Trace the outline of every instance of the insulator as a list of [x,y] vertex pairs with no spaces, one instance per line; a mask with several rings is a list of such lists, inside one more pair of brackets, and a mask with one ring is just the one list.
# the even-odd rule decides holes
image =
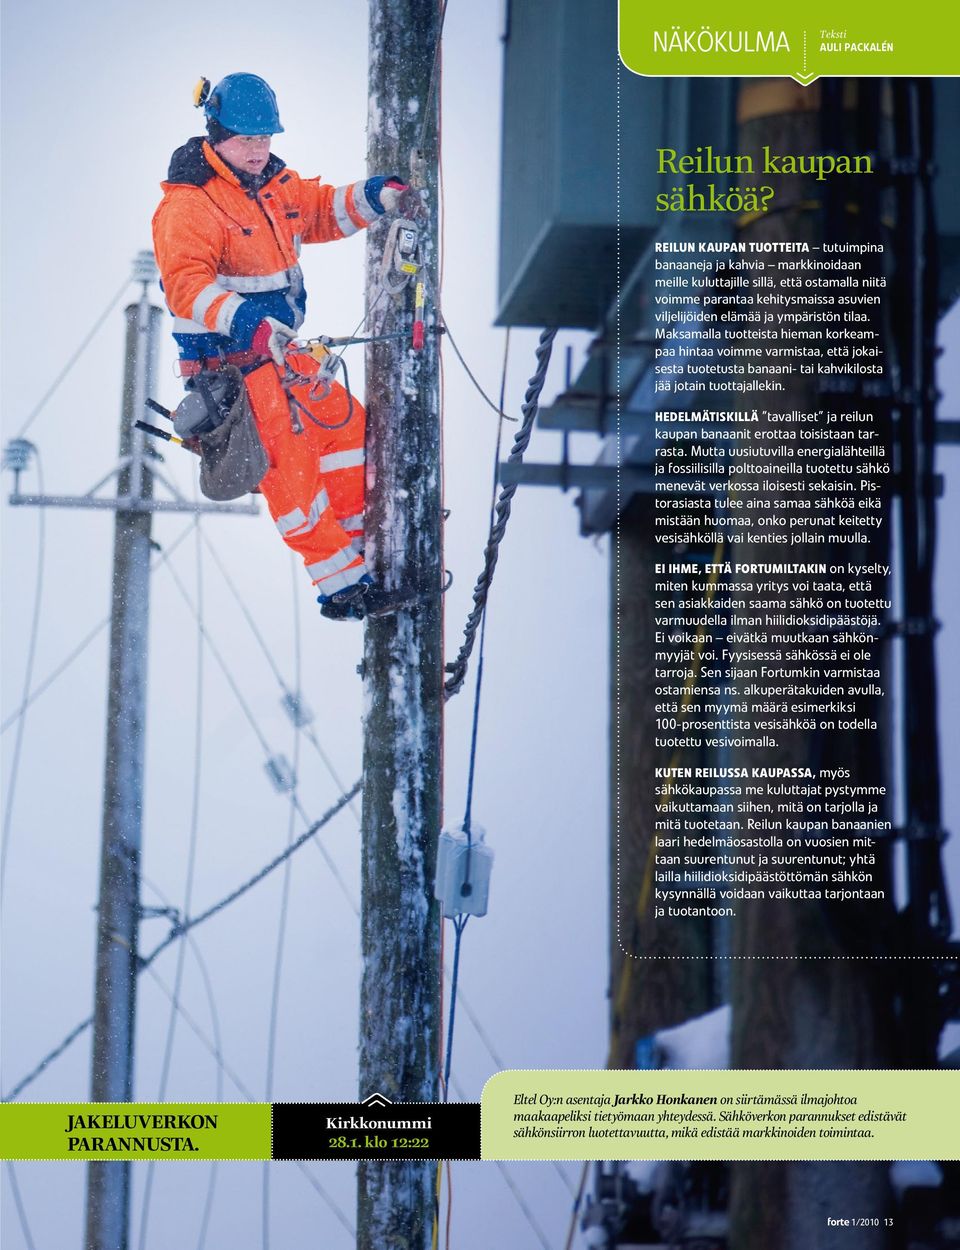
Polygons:
[[296,776],[288,760],[282,755],[277,755],[269,758],[265,765],[265,770],[276,790],[280,793],[290,793],[296,788]]
[[314,717],[312,710],[302,697],[286,690],[280,702],[295,728],[303,728],[313,723]]
[[3,452],[2,468],[18,473],[28,468],[31,456],[35,449],[31,442],[22,438],[15,438],[8,441]]
[[138,252],[133,263],[132,280],[150,284],[158,279],[158,271],[153,252],[145,249]]

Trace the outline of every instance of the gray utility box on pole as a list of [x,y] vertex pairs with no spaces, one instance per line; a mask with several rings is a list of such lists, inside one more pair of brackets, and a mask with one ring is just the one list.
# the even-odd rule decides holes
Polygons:
[[[618,271],[624,282],[668,214],[656,212],[656,192],[670,188],[671,179],[658,176],[656,146],[669,146],[685,152],[695,125],[696,143],[712,143],[722,152],[729,141],[732,93],[728,79],[644,79],[623,67],[618,56],[616,0],[602,0],[585,7],[581,0],[510,0],[505,37],[502,157],[502,194],[497,324],[505,325],[548,325],[594,329],[602,323],[617,295]],[[618,192],[620,231],[618,258]]]

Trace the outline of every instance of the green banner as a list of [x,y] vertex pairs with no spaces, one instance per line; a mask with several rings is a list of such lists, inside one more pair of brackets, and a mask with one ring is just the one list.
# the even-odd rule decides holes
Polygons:
[[841,6],[818,0],[793,10],[762,5],[755,0],[724,0],[710,5],[683,3],[666,7],[651,5],[642,0],[619,0],[620,56],[627,68],[644,76],[791,77],[806,85],[821,77],[905,76],[951,76],[960,74],[960,6],[930,3],[894,6],[859,0],[848,0]]
[[510,1070],[492,1076],[483,1090],[481,1106],[481,1159],[492,1160],[960,1160],[957,1110],[960,1105],[960,1072],[955,1070],[915,1071],[870,1070],[710,1071],[540,1071]]
[[76,1103],[16,1103],[0,1105],[0,1158],[16,1160],[269,1160],[271,1156],[271,1108],[269,1104],[225,1103]]

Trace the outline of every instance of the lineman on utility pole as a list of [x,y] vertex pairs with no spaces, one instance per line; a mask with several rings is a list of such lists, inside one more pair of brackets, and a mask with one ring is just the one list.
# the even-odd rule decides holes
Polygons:
[[214,498],[229,498],[258,487],[285,542],[300,554],[319,595],[322,614],[332,619],[362,619],[367,613],[402,606],[406,596],[375,586],[364,565],[364,409],[334,378],[326,348],[300,349],[293,343],[304,318],[306,298],[298,256],[302,244],[343,239],[405,204],[407,188],[394,177],[379,174],[339,188],[301,177],[270,152],[271,136],[283,131],[274,92],[264,80],[247,72],[227,75],[211,92],[209,80],[201,79],[193,100],[206,114],[207,138],[194,137],[173,154],[163,198],[153,218],[154,244],[188,395],[174,416],[177,433],[192,439],[203,460],[201,487]]

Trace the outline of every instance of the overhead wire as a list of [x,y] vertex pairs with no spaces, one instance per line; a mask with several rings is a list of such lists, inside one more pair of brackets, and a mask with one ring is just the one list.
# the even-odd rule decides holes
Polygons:
[[[505,531],[515,486],[503,488],[498,505],[496,492],[499,470],[499,459],[504,419],[510,419],[504,411],[509,332],[505,344],[499,405],[495,404],[478,388],[499,417],[494,462],[494,478],[490,514],[489,535],[483,570],[475,588],[473,609],[464,631],[465,641],[457,660],[446,667],[451,674],[445,686],[445,697],[450,698],[461,689],[466,673],[466,666],[478,629],[480,634],[464,828],[470,845],[471,836],[472,799],[475,776],[479,710],[482,681],[487,598],[498,554],[497,549]],[[524,421],[515,438],[510,460],[522,459],[532,431],[556,330],[548,329],[542,332],[537,351],[538,367],[529,383],[523,407]],[[451,1084],[456,1088],[456,1080],[451,1078],[452,1049],[456,1000],[462,1001],[458,984],[460,944],[467,917],[461,916],[453,919],[455,939],[446,1050],[441,1087],[446,1102]],[[549,1242],[506,1169],[498,1163],[504,1178],[542,1245],[550,1250]],[[474,1012],[464,1005],[468,1015],[498,1066],[503,1066]],[[555,1168],[566,1188],[572,1192],[571,1181],[556,1163]],[[469,374],[471,374],[451,337],[452,346]],[[437,1198],[439,1202],[440,1173],[438,1169]],[[436,1245],[437,1224],[435,1219],[433,1240]],[[449,1205],[447,1239],[449,1245]],[[581,1198],[575,1199],[575,1210]]]
[[63,382],[124,294],[132,281],[128,276],[124,280],[106,307],[93,324],[87,334],[50,385],[47,390],[28,415],[16,437],[22,438],[33,422]]
[[[257,739],[268,761],[273,757],[272,749],[242,694],[238,684],[202,621],[199,627],[206,643],[224,675]],[[343,876],[326,847],[317,842],[317,849],[355,915],[359,915],[359,907]],[[169,563],[168,568],[181,595],[192,614],[196,617],[196,607],[173,566]],[[308,824],[309,819],[293,789],[298,815]],[[350,798],[357,792],[353,788]]]
[[[4,733],[16,723],[28,709],[67,669],[86,649],[102,631],[109,626],[111,619],[109,613],[99,621],[81,641],[28,695],[20,704],[0,725],[0,734]],[[151,562],[151,574],[169,558],[192,531],[193,525],[192,520],[183,532]]]
[[[202,621],[198,621],[199,630],[212,655],[217,662],[244,715],[266,756],[270,758],[272,754],[270,746],[221,653]],[[182,597],[193,615],[197,618],[197,609],[172,563],[168,563],[166,567]]]
[[[288,846],[242,884],[197,916],[176,920],[167,936],[147,955],[139,959],[137,973],[144,971],[171,945],[242,897],[312,838],[349,803],[350,799],[361,791],[362,777]],[[55,1047],[44,1056],[34,1068],[0,1099],[0,1103],[12,1101],[79,1037],[91,1026],[93,1019],[91,1014],[73,1028]]]
[[[237,587],[208,536],[204,530],[203,539],[206,546],[250,628],[286,700],[293,696],[271,651],[251,612],[246,600]],[[343,791],[345,784],[319,740],[311,724],[301,725],[301,731],[309,743],[313,746],[339,791]],[[355,806],[352,802],[349,808],[359,823],[360,818]]]
[[433,98],[440,82],[442,38],[448,0],[442,0],[432,61],[431,70],[422,116],[422,120],[418,143],[418,150],[422,154],[433,102]]
[[[151,965],[145,971],[172,1005],[184,1023],[215,1059],[218,1073],[221,1080],[225,1074],[249,1102],[259,1101],[242,1080],[227,1063],[224,1056],[219,1034],[219,1016],[215,1028],[215,1039],[211,1040],[181,1001],[174,999],[174,991]],[[199,947],[195,940],[191,938],[195,955],[198,959],[198,965],[209,975],[206,965],[199,960]],[[222,1099],[218,1093],[218,1101]]]
[[499,406],[489,397],[472,371],[454,339],[444,314],[440,322],[444,335],[449,342],[457,358],[473,385],[485,402],[501,419],[517,423],[518,419],[504,412],[502,398]]
[[[223,1088],[224,1066],[220,1061],[223,1051],[221,1026],[212,979],[198,943],[193,934],[188,934],[185,939],[195,959],[205,991],[213,1033],[213,1043],[208,1040],[183,1007],[179,997],[175,998],[154,968],[149,969],[150,975],[170,997],[173,1008],[211,1051],[217,1061],[215,1068],[216,1075],[215,1098],[217,1102],[223,1102]],[[219,1162],[215,1159],[210,1161],[210,1172],[197,1242],[197,1250],[204,1250],[209,1226],[216,1186]],[[141,882],[155,894],[164,906],[169,917],[175,910],[159,888],[141,873]]]
[[[32,681],[38,639],[43,590],[46,545],[45,538],[45,510],[41,507],[38,511],[38,534],[35,595],[24,676],[23,695],[20,705],[25,705]],[[26,720],[22,715],[19,719],[8,780],[3,825],[3,839],[0,851],[0,897],[3,892],[12,825],[12,820]],[[39,494],[44,492],[42,466],[39,450],[34,447]]]
[[325,813],[257,872],[229,894],[197,916],[184,919],[182,923],[174,926],[170,933],[142,962],[149,965],[176,939],[216,915],[245,894],[287,860],[348,804],[351,797],[360,791],[363,779],[358,779],[349,791],[345,792]]
[[5,1165],[19,1221],[26,1245],[27,1250],[35,1250],[35,1246],[22,1197],[19,1187],[13,1162],[7,1159]]
[[[551,1250],[551,1246],[542,1229],[536,1220],[529,1206],[524,1199],[519,1188],[513,1180],[504,1162],[500,1160],[495,1160],[498,1168],[508,1186],[522,1213],[528,1221],[532,1229],[547,1250]],[[452,1088],[461,1101],[467,1101],[466,1094],[456,1077],[451,1077]]]
[[[187,862],[182,915],[190,915],[192,900],[198,838],[203,737],[204,643],[202,634],[204,596],[200,517],[196,516],[194,522],[196,569],[196,586],[197,620],[194,725],[193,772],[191,810],[188,839]],[[169,1017],[158,1086],[157,1102],[165,1100],[173,1053],[177,1016],[176,1008],[181,994],[187,946],[182,942],[178,948],[174,979],[173,1000]],[[146,1171],[140,1215],[139,1250],[145,1250],[155,1167],[155,1160],[150,1160]]]
[[[283,964],[289,902],[291,863],[288,859],[284,866],[268,1028],[265,1091],[265,1102],[272,1103],[280,988]],[[302,694],[299,577],[295,558],[291,556],[290,565],[293,596],[294,668],[295,694],[298,700]],[[262,1188],[261,1217],[263,1250],[269,1250],[269,1221],[270,1161],[265,1159],[262,1171]],[[295,785],[299,769],[301,736],[299,726],[293,725],[293,776]],[[287,845],[293,840],[294,822],[297,814],[295,791],[291,791],[289,811]]]
[[[259,1101],[246,1084],[226,1062],[219,1047],[214,1045],[185,1008],[181,1002],[176,1009],[185,1023],[214,1057],[220,1072],[228,1077],[235,1087],[248,1102],[253,1103]],[[302,1160],[291,1160],[311,1186],[320,1196],[351,1237],[355,1237],[355,1229],[341,1208],[324,1187],[306,1167]],[[170,999],[172,992],[154,968],[147,968],[148,972],[165,995]]]
[[[459,984],[459,970],[462,936],[469,917],[461,913],[451,918],[454,930],[454,946],[445,1052],[443,1057],[441,1087],[443,1102],[449,1100],[454,1032]],[[465,815],[462,828],[466,835],[468,851],[467,856],[466,881],[469,882],[472,801],[483,665],[483,645],[486,613],[485,602],[481,614],[483,618],[473,713]],[[493,529],[503,418],[499,417],[494,454],[493,482],[488,527],[488,531]],[[434,1250],[438,1243],[442,1171],[442,1162],[438,1160],[433,1235]],[[509,352],[509,329],[505,337],[501,380],[499,412],[503,410]],[[452,1204],[452,1185],[448,1171],[448,1194],[446,1240],[449,1245]],[[443,946],[441,942],[441,981],[443,965],[442,958]]]
[[[500,545],[505,533],[517,487],[515,483],[502,486],[496,506],[496,522],[491,528],[484,554],[484,565],[475,585],[473,594],[474,606],[469,614],[463,631],[464,639],[456,659],[445,667],[449,675],[444,684],[444,695],[448,699],[462,687],[498,559]],[[514,442],[507,463],[521,462],[530,440],[557,330],[550,327],[542,331],[536,351],[537,367],[528,384],[522,409],[523,417],[521,426],[514,437]]]
[[[446,254],[444,175],[443,167],[442,118],[443,94],[441,78],[437,94],[437,146],[438,232],[437,289],[435,295],[435,319],[439,320]],[[440,481],[441,524],[439,534],[441,567],[445,567],[445,543],[446,491],[445,416],[446,382],[442,345],[438,343],[436,359],[437,365],[440,453],[439,457]],[[443,1072],[444,1040],[444,1002],[443,985],[445,950],[445,928],[441,918],[438,949],[437,1060],[438,1083],[442,1100],[446,1102],[448,1088]],[[444,817],[445,744],[446,740],[445,703],[441,700],[439,706],[439,765],[438,772],[439,804],[439,824],[442,829]],[[438,1250],[442,1198],[443,1160],[437,1160],[430,1250]],[[446,1163],[447,1185],[446,1238],[448,1250],[453,1204],[452,1170],[449,1159]],[[442,73],[441,40],[438,34],[432,71]],[[440,597],[440,639],[445,638],[446,616],[446,598]]]
[[109,614],[97,624],[91,630],[50,674],[41,681],[38,686],[31,690],[12,713],[0,724],[0,734],[4,733],[21,719],[30,706],[80,656],[99,634],[103,632],[111,622]]
[[535,1217],[532,1211],[512,1177],[502,1161],[497,1161],[499,1169],[504,1180],[544,1250],[552,1250],[551,1244]]
[[[487,598],[485,594],[479,606],[479,642],[469,758],[467,789],[463,827],[469,848],[472,842],[472,807],[477,755],[479,718],[482,690]],[[447,1039],[442,1085],[444,1101],[448,1098],[451,1082],[456,1088],[457,1082],[451,1079],[451,1072],[456,1003],[460,996],[458,983],[461,941],[469,917],[462,914],[452,920],[455,935]],[[498,427],[493,459],[493,476],[488,529],[490,535],[494,532],[497,498],[497,491],[510,337],[509,328],[505,337],[501,378]],[[541,1244],[547,1250],[551,1250],[549,1241],[503,1163],[498,1161],[501,1174]],[[504,1066],[490,1044],[475,1015],[471,1010],[470,1017],[499,1067]],[[569,1180],[563,1171],[554,1164],[565,1185],[569,1188]],[[450,1203],[448,1199],[447,1242],[449,1246]],[[469,857],[466,876],[469,881]],[[440,1174],[438,1170],[438,1201]]]
[[580,1180],[571,1212],[571,1216],[564,1250],[572,1250],[573,1243],[576,1231],[577,1219],[586,1185],[589,1167],[589,1162],[585,1161],[582,1165]]
[[[480,637],[471,730],[465,810],[462,828],[467,840],[465,880],[470,883],[470,853],[472,845],[472,806],[478,739],[479,717],[482,689],[484,645],[486,626],[486,596],[480,606]],[[454,944],[449,1013],[443,1082],[444,1102],[448,1098],[449,1078],[451,1069],[462,935],[469,917],[462,914],[452,918],[454,933]],[[494,528],[500,453],[503,425],[502,416],[498,421],[493,460],[493,476],[487,533],[492,533]],[[500,410],[502,411],[505,395],[510,336],[508,328],[505,336],[500,389]]]

